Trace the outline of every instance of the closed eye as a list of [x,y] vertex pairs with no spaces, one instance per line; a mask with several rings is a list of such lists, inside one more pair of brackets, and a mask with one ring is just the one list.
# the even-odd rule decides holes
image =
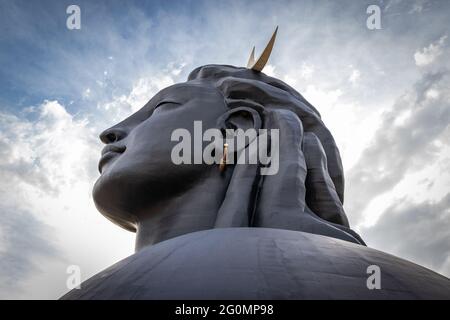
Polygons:
[[162,101],[157,104],[154,109],[155,109],[161,106],[161,105],[168,104],[174,104],[181,105],[181,103],[173,101],[165,100],[167,101]]
[[160,106],[167,104],[170,104],[181,105],[181,103],[169,100],[163,100],[156,104],[157,105],[153,108],[148,110],[147,113],[147,114],[144,120],[150,118]]

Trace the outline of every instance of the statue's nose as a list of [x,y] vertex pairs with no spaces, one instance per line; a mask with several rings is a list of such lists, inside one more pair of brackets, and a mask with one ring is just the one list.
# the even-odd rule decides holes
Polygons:
[[121,140],[126,137],[126,133],[125,131],[118,128],[116,128],[112,127],[104,131],[99,135],[100,139],[103,143],[108,144],[116,142]]

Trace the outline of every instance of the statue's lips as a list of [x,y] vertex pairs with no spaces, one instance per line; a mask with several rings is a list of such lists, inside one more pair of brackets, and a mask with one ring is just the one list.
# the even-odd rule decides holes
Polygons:
[[102,173],[102,169],[105,164],[110,160],[116,156],[124,152],[126,148],[125,146],[124,146],[107,145],[102,151],[101,153],[101,157],[98,165],[98,169],[100,173]]

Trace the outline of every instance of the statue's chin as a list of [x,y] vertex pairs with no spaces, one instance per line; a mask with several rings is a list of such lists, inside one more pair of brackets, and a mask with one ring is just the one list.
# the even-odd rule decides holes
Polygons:
[[123,193],[117,192],[117,188],[108,187],[108,183],[104,181],[103,177],[99,177],[99,179],[95,182],[92,193],[94,202],[96,207],[99,212],[109,220],[121,227],[127,230],[132,232],[136,232],[136,220],[131,214],[127,213],[132,211],[120,207],[121,199],[124,195]]

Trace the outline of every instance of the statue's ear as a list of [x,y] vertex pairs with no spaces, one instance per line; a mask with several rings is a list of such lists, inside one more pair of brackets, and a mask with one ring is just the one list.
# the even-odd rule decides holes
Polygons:
[[238,107],[230,110],[223,114],[217,121],[217,126],[220,130],[224,131],[228,129],[234,130],[241,129],[245,131],[249,129],[253,129],[257,130],[261,129],[262,125],[262,121],[261,117],[257,111],[251,108],[247,107]]
[[[260,114],[254,109],[247,107],[236,107],[223,114],[218,120],[217,123],[218,128],[222,131],[223,136],[229,146],[229,152],[233,153],[242,151],[245,148],[256,139],[262,126],[262,120]],[[242,142],[238,144],[238,140]],[[239,137],[244,139],[239,139]]]

